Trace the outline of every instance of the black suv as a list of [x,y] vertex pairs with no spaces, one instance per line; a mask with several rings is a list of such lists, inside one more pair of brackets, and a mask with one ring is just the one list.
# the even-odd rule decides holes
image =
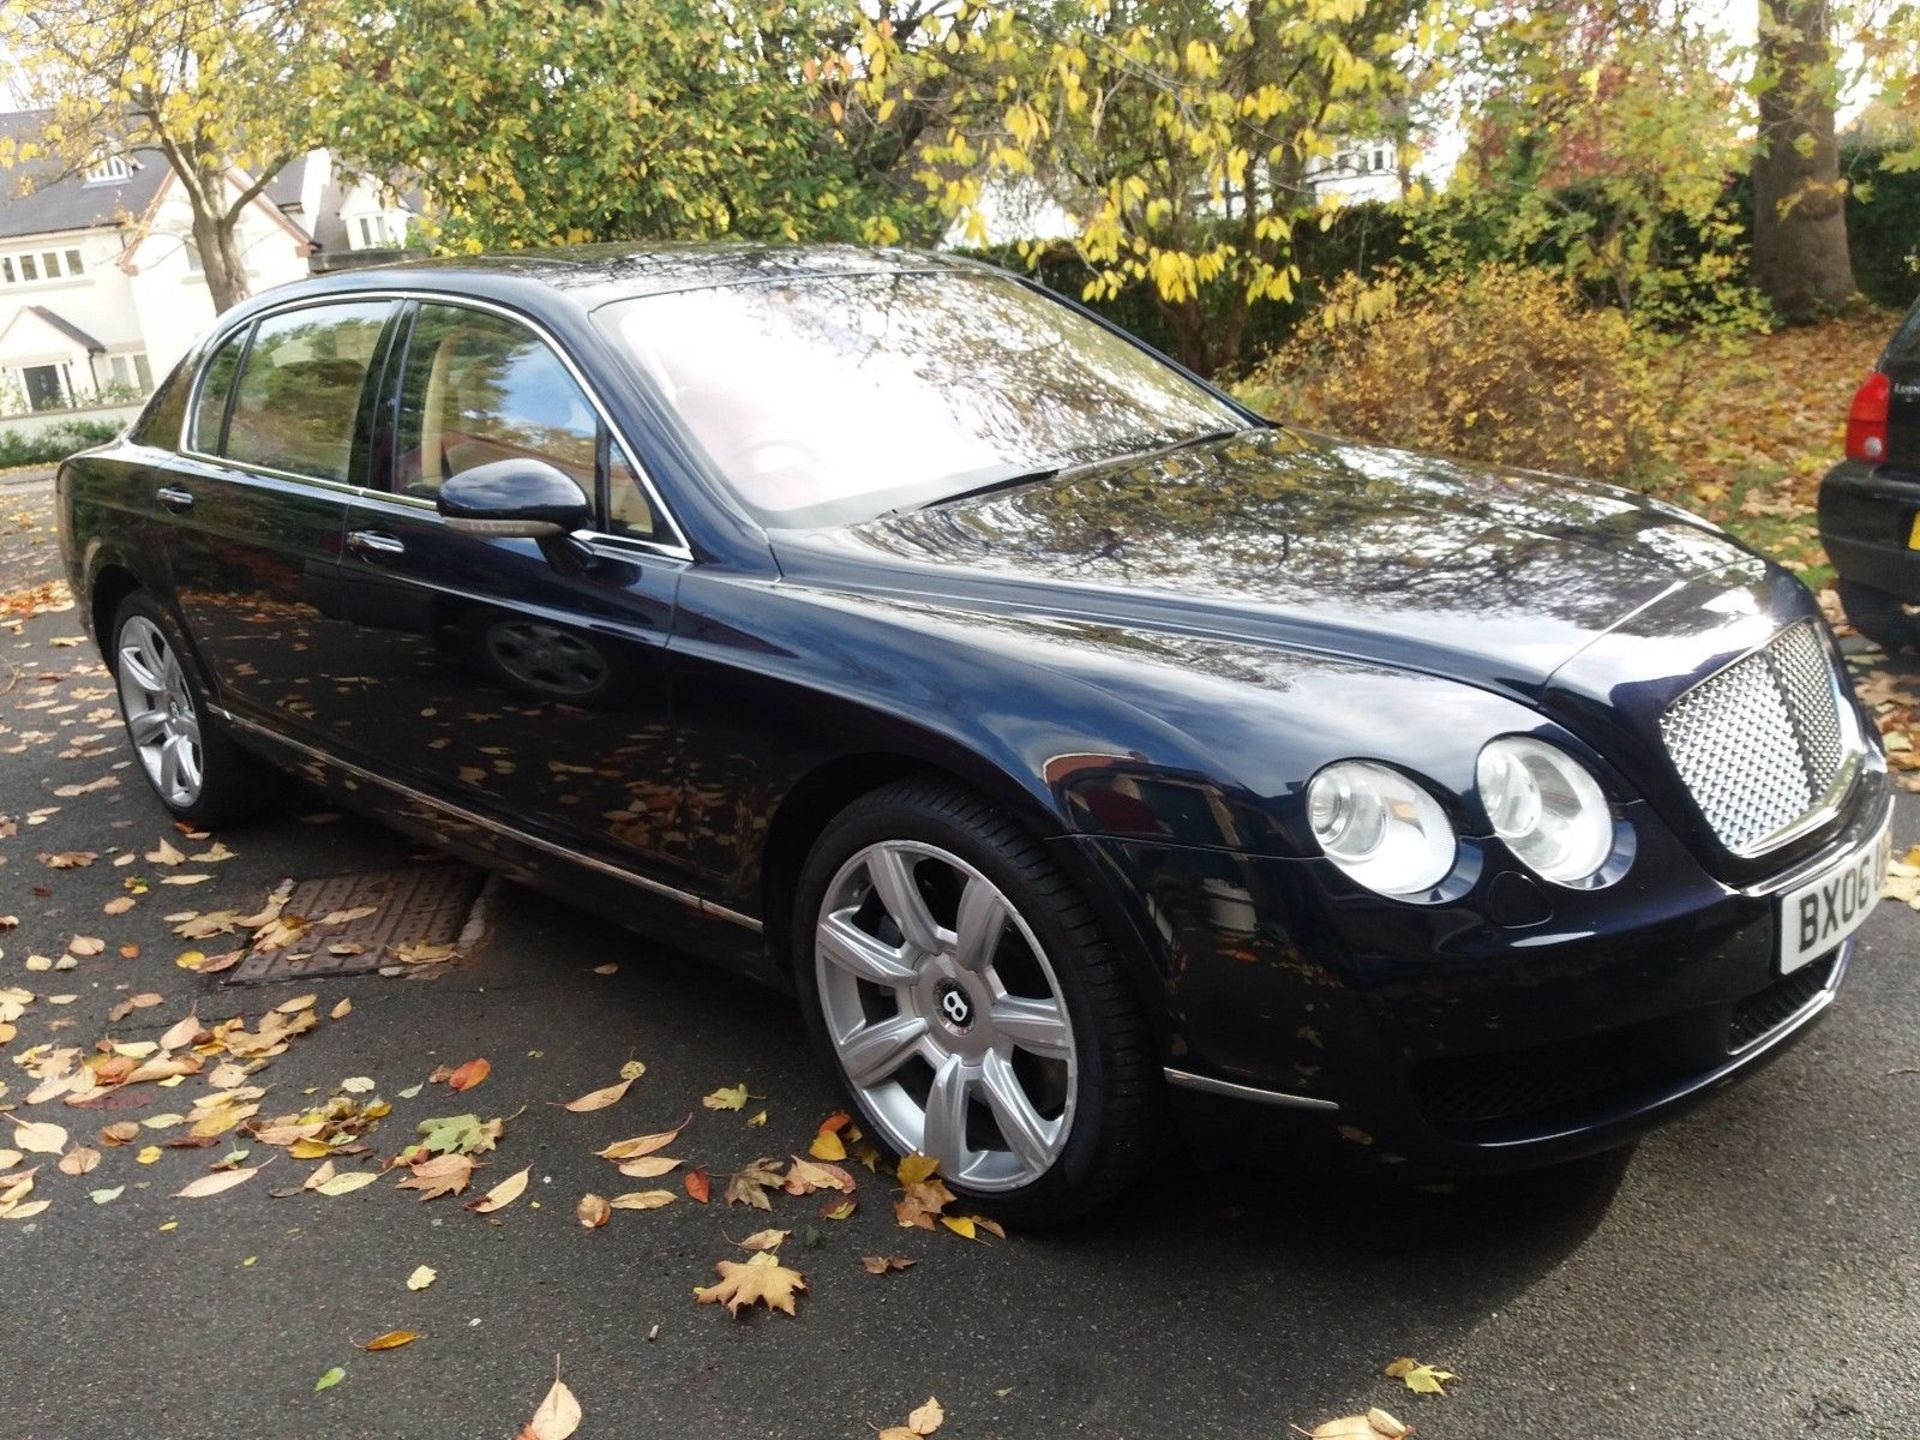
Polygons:
[[1851,403],[1846,434],[1846,459],[1829,472],[1820,489],[1818,516],[1821,539],[1839,575],[1837,589],[1848,619],[1861,634],[1890,651],[1920,647],[1920,469],[1920,304],[1915,305]]

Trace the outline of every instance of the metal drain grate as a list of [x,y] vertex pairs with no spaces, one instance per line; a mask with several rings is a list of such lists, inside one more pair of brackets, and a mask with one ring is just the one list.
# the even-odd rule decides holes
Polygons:
[[[231,985],[370,973],[394,961],[388,950],[392,945],[454,943],[484,880],[483,872],[461,864],[447,863],[405,870],[324,877],[298,882],[290,894],[282,916],[299,916],[310,922],[308,929],[287,949],[248,956],[227,976]],[[328,915],[372,906],[372,913],[323,928],[318,922]],[[353,953],[333,953],[332,946],[360,947]]]

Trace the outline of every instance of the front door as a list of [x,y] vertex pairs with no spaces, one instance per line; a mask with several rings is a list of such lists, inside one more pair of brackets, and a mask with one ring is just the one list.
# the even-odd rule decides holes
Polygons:
[[[681,879],[666,852],[678,805],[665,651],[682,560],[668,552],[626,456],[580,383],[551,346],[519,320],[487,310],[423,301],[414,312],[398,363],[387,493],[355,497],[349,506],[346,535],[352,661],[365,703],[338,720],[337,747],[411,787],[666,884]],[[433,503],[444,480],[478,465],[521,457],[542,460],[575,478],[602,518],[601,531],[559,543],[474,537],[450,530]]]
[[268,315],[221,341],[202,373],[184,453],[155,491],[164,553],[185,627],[224,705],[265,717],[290,734],[314,733],[323,708],[341,703],[337,683],[320,661],[338,652],[329,635],[341,623],[333,600],[349,487],[365,467],[363,407],[394,303],[382,300],[306,306]]

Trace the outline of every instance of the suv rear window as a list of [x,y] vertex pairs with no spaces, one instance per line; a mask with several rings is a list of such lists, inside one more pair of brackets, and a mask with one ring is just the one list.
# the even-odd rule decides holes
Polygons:
[[234,391],[223,454],[230,460],[323,480],[345,482],[348,478],[361,392],[392,303],[381,301],[305,307],[260,320]]

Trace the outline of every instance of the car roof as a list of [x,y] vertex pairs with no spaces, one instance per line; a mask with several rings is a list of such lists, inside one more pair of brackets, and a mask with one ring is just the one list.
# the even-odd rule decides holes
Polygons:
[[963,258],[897,248],[843,244],[781,244],[750,242],[719,242],[666,245],[600,244],[421,259],[333,272],[322,283],[300,282],[330,292],[420,284],[430,288],[486,294],[530,284],[565,294],[575,303],[590,310],[615,301],[679,291],[748,283],[854,275],[923,272],[976,273],[987,267]]

